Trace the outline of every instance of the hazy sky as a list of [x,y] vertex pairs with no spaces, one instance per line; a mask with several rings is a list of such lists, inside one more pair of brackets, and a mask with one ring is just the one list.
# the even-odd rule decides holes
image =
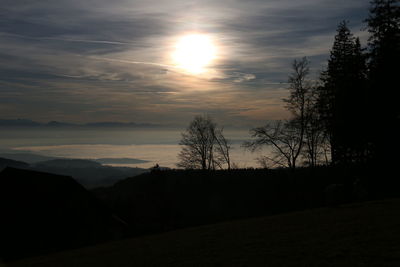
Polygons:
[[[41,121],[57,120],[70,122],[127,121],[186,125],[195,114],[209,113],[224,125],[255,126],[268,119],[282,118],[285,114],[281,99],[287,94],[286,83],[293,59],[308,56],[312,63],[314,74],[321,70],[328,57],[337,25],[343,19],[349,20],[351,29],[364,40],[367,33],[359,31],[364,27],[363,20],[367,17],[369,2],[365,0],[209,0],[202,1],[181,0],[78,0],[0,0],[0,119],[26,118]],[[193,32],[205,34],[210,37],[215,45],[217,58],[212,62],[207,73],[193,75],[177,68],[171,60],[171,54],[178,39],[184,35]]]

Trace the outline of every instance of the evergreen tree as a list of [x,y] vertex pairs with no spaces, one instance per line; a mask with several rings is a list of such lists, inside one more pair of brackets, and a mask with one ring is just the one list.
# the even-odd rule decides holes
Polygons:
[[329,137],[331,145],[331,157],[334,164],[359,162],[364,160],[366,152],[366,140],[361,136],[365,136],[366,127],[365,114],[366,109],[365,100],[366,69],[365,64],[365,58],[358,38],[355,38],[347,26],[347,22],[344,21],[339,24],[328,63],[327,70],[322,73],[321,78],[323,84],[319,90],[319,106],[322,120],[326,132]]
[[368,30],[371,35],[369,39],[369,78],[370,84],[368,98],[368,103],[371,108],[370,116],[374,126],[370,132],[369,141],[371,145],[373,160],[379,163],[395,165],[397,159],[396,155],[399,149],[398,139],[400,135],[399,129],[400,125],[399,102],[399,88],[398,81],[400,73],[399,63],[400,63],[400,0],[375,0],[371,2],[370,15],[366,21],[368,25]]

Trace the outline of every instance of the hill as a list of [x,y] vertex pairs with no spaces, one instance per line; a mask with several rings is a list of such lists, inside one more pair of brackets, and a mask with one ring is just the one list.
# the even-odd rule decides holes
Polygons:
[[81,124],[77,124],[65,122],[55,121],[50,121],[46,123],[39,122],[28,119],[0,119],[0,128],[3,127],[49,127],[53,128],[66,127],[82,128],[80,127],[113,128],[156,128],[166,126],[157,124],[149,123],[122,122],[96,122]]
[[35,164],[36,167],[41,167],[45,168],[47,167],[52,168],[50,167],[59,168],[99,168],[103,166],[99,163],[94,161],[82,159],[55,159],[51,160],[45,161]]
[[16,153],[6,152],[2,152],[1,154],[0,152],[0,157],[14,160],[19,161],[25,162],[29,164],[32,164],[44,161],[52,160],[58,158],[46,156],[30,153],[20,153],[22,152]]
[[[58,158],[54,158],[31,154],[25,153],[20,154],[1,154],[12,156],[9,158],[0,157],[0,171],[7,167],[12,167],[16,168],[29,169],[61,175],[72,176],[74,179],[87,188],[92,189],[98,187],[103,187],[110,186],[123,179],[149,172],[149,169],[126,167],[121,167],[102,165],[101,160],[105,164],[110,161],[113,162],[138,162],[138,159],[108,159],[108,158],[97,160],[76,159]],[[28,159],[25,162],[19,159]],[[35,161],[30,161],[35,158]],[[20,160],[15,160],[16,158]]]
[[112,242],[96,246],[10,263],[9,267],[36,266],[50,267],[57,266],[111,266],[115,267],[136,266],[282,266],[290,267],[335,266],[353,267],[400,266],[400,218],[399,214],[400,206],[400,199],[387,200],[361,203],[311,210],[280,215],[229,222],[169,232],[163,234]]
[[125,225],[122,221],[118,219],[87,190],[70,177],[28,170],[16,169],[7,167],[0,174],[0,258],[7,259],[19,258],[70,248],[74,248],[112,239],[117,236],[121,236]]
[[138,175],[149,171],[141,168],[119,167],[105,166],[98,162],[92,160],[76,159],[55,159],[36,163],[31,167],[35,170],[47,172],[62,175],[72,176],[81,184],[88,188],[93,188],[103,186],[110,186],[122,179]]
[[[42,162],[53,160],[66,159],[68,158],[55,157],[45,156],[32,153],[26,153],[20,152],[16,153],[6,152],[0,152],[0,157],[14,160],[18,161],[22,161],[31,164],[35,164],[41,162]],[[133,158],[99,158],[97,159],[91,159],[91,162],[92,161],[103,164],[135,164],[146,163],[150,161]]]
[[[124,220],[129,223],[131,236],[158,232],[237,219],[275,214],[291,211],[309,209],[326,205],[343,203],[357,200],[354,195],[354,177],[349,173],[343,175],[340,170],[329,168],[319,169],[299,169],[295,171],[287,170],[262,170],[248,169],[225,171],[172,170],[160,171],[154,171],[119,181],[111,187],[94,190],[95,194]],[[331,190],[332,200],[328,202],[325,191],[328,186],[334,189],[336,184],[337,190]],[[371,189],[368,196],[373,197]]]
[[133,158],[98,158],[100,159],[95,159],[93,160],[102,164],[131,164],[146,163],[150,161],[138,159]]
[[26,162],[18,161],[14,160],[5,158],[0,158],[0,171],[7,167],[22,168],[29,168],[29,164],[25,163]]

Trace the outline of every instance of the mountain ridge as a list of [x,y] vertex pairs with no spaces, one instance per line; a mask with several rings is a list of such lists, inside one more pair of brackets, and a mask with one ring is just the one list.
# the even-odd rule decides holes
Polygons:
[[109,121],[99,122],[77,123],[71,123],[59,121],[51,121],[44,123],[35,121],[28,119],[0,119],[0,127],[55,127],[53,128],[62,127],[94,127],[115,128],[119,128],[123,127],[132,128],[150,128],[165,127],[165,125],[156,124],[150,123],[123,122],[115,122]]

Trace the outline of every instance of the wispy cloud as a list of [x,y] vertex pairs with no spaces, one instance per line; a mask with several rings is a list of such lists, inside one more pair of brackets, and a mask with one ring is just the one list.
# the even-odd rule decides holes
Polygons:
[[[281,0],[251,0],[247,1],[233,0],[188,0],[157,1],[153,0],[119,0],[113,1],[99,0],[21,1],[3,0],[0,12],[0,103],[3,117],[23,117],[39,120],[65,120],[77,122],[109,120],[166,123],[187,122],[193,114],[208,112],[230,124],[255,124],[268,119],[286,116],[281,100],[286,95],[287,77],[293,59],[308,56],[311,60],[314,71],[319,71],[325,64],[337,24],[340,20],[349,19],[354,32],[358,34],[368,10],[368,2],[363,0],[307,0],[303,1]],[[174,65],[170,55],[176,38],[185,33],[194,31],[208,33],[218,46],[218,57],[207,74],[196,76],[185,73]]]

